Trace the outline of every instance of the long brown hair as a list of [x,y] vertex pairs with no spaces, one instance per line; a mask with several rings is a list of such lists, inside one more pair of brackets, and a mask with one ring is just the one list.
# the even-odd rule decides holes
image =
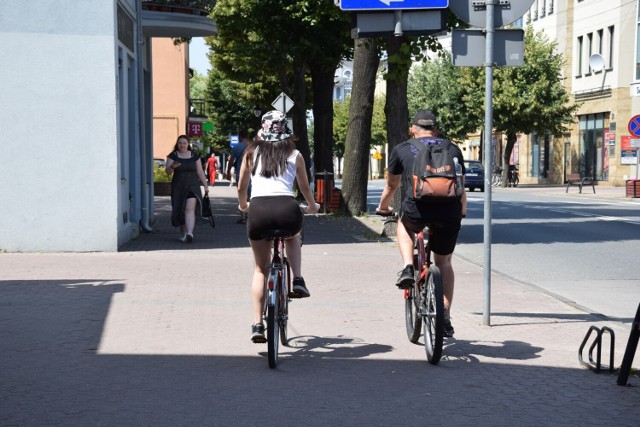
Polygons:
[[[251,170],[251,174],[255,175],[257,167],[257,160],[261,159],[262,169],[259,175],[267,178],[276,177],[282,175],[286,168],[287,159],[295,148],[296,136],[291,137],[280,141],[269,142],[261,140],[257,140],[249,145],[246,150],[245,156],[247,156],[247,165]],[[254,153],[257,149],[258,152],[254,163]]]

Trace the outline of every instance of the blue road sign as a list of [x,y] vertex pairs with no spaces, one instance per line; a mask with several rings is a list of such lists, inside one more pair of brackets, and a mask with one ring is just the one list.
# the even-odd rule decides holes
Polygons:
[[640,115],[634,115],[630,120],[628,124],[628,129],[631,135],[632,135],[636,137],[640,137]]
[[432,9],[447,8],[449,5],[449,0],[336,0],[336,2],[342,10],[350,10],[354,11],[359,10],[374,10],[378,11],[383,10],[420,9]]

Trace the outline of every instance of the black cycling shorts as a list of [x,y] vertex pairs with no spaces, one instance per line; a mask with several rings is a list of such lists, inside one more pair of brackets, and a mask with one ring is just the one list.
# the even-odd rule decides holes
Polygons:
[[249,212],[247,224],[247,232],[249,240],[261,240],[269,238],[274,230],[287,231],[290,235],[294,235],[301,231],[303,224],[303,214],[297,201],[292,196],[274,196],[272,197],[255,197],[250,200]]
[[411,218],[403,212],[400,219],[404,225],[406,229],[414,233],[418,233],[428,226],[432,233],[429,237],[431,248],[433,252],[439,255],[448,255],[454,252],[458,236],[461,226],[461,219],[455,218],[446,220],[424,221]]

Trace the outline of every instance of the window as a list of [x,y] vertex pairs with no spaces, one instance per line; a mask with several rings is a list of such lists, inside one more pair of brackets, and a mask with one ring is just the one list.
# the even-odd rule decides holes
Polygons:
[[603,30],[601,29],[597,31],[597,44],[598,42],[597,53],[603,54]]
[[579,77],[582,75],[583,63],[583,38],[584,37],[580,36],[577,39],[577,50],[576,55],[577,63],[576,76]]
[[553,14],[554,10],[554,1],[552,0],[550,0],[549,4],[549,8],[548,13],[549,15]]
[[[593,33],[589,33],[588,35],[587,33],[587,60],[592,55],[593,51]],[[589,66],[587,74],[591,74],[592,71],[590,66]]]
[[608,29],[608,42],[609,40],[608,49],[608,59],[607,63],[608,65],[608,69],[613,69],[614,59],[613,55],[614,53],[614,26],[609,26]]
[[579,116],[579,172],[581,176],[592,178],[596,180],[607,180],[608,158],[608,152],[604,143],[604,126],[606,113],[600,113]]
[[541,135],[535,132],[531,136],[530,157],[531,155],[530,177],[544,178],[548,177],[551,140],[550,135]]

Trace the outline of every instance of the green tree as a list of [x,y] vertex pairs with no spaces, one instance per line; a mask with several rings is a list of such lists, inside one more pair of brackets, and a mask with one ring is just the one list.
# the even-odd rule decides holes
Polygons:
[[[346,97],[345,101],[334,101],[333,112],[334,112],[332,137],[333,141],[333,154],[338,160],[338,166],[343,157],[345,150],[345,145],[349,116],[350,97]],[[386,143],[386,122],[384,109],[385,99],[383,96],[375,96],[372,116],[370,149],[373,146],[384,146]],[[341,170],[336,172],[340,174]]]
[[[218,27],[218,34],[208,39],[213,51],[212,60],[215,69],[219,70],[223,77],[246,86],[236,93],[245,105],[259,105],[265,110],[281,91],[292,97],[295,105],[290,113],[294,123],[294,131],[300,138],[298,147],[309,164],[309,150],[306,117],[306,110],[314,104],[315,152],[326,153],[325,145],[331,145],[331,133],[333,76],[340,60],[349,49],[349,16],[341,13],[330,0],[300,0],[296,1],[280,0],[218,0],[213,15]],[[316,163],[326,163],[323,155]],[[332,161],[326,167],[332,169]],[[329,148],[329,161],[332,152]]]
[[[562,55],[556,52],[557,43],[550,41],[543,32],[534,32],[532,27],[528,26],[525,32],[524,65],[520,67],[502,67],[496,70],[494,77],[494,128],[505,133],[507,137],[507,143],[503,153],[503,166],[508,164],[518,133],[529,134],[535,132],[542,135],[551,135],[559,137],[573,121],[573,114],[580,106],[571,102],[571,97],[563,85],[560,77],[564,61]],[[507,168],[503,167],[503,186],[507,185]]]
[[196,70],[194,70],[193,75],[189,81],[189,93],[191,99],[206,99],[207,82],[207,76],[202,75]]
[[[415,68],[414,72],[409,77],[409,88],[407,96],[411,115],[421,109],[429,109],[437,116],[442,136],[453,140],[464,140],[468,134],[474,132],[481,126],[483,111],[477,106],[482,106],[482,103],[476,104],[476,98],[468,96],[469,86],[462,84],[463,78],[463,69],[452,64],[449,52],[444,52],[440,57],[430,60]],[[479,89],[479,85],[475,84],[471,88]]]

